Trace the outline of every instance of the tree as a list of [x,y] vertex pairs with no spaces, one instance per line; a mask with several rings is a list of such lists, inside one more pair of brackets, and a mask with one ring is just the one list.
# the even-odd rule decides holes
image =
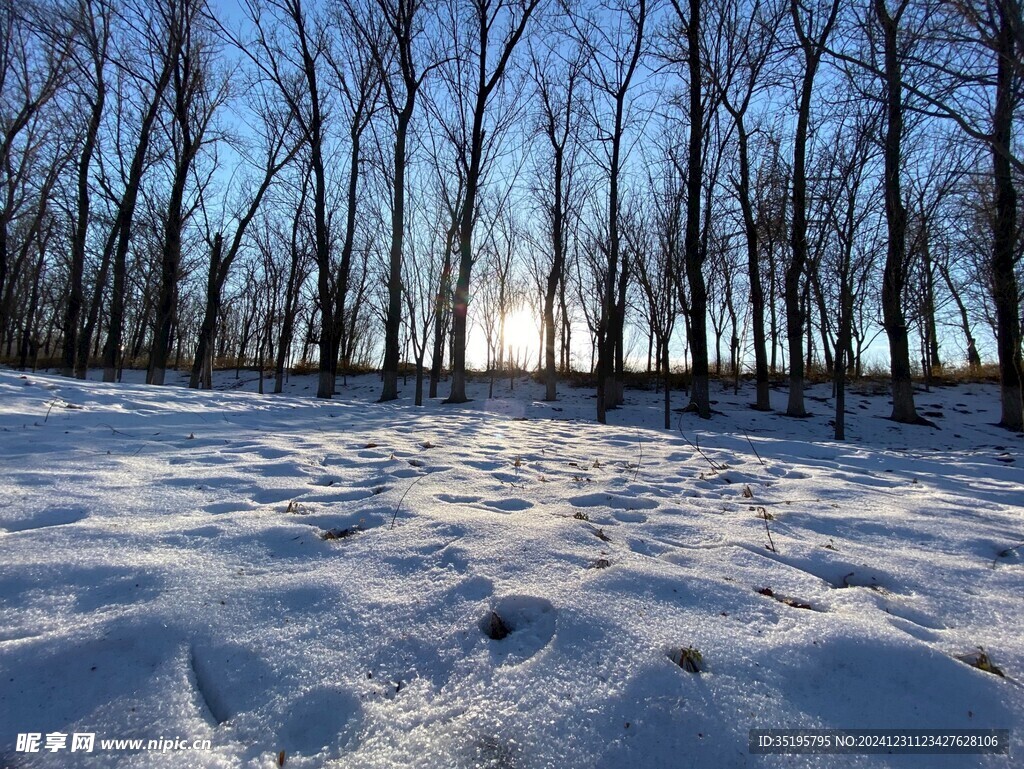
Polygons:
[[994,202],[991,220],[991,248],[988,267],[995,318],[1001,390],[1001,425],[1013,431],[1024,431],[1024,361],[1022,357],[1021,300],[1016,271],[1020,258],[1019,245],[1018,198],[1015,176],[1024,171],[1024,164],[1013,141],[1016,111],[1024,95],[1024,64],[1020,63],[1024,45],[1024,24],[1020,0],[958,0],[942,4],[932,29],[933,39],[946,55],[921,62],[930,76],[911,91],[925,103],[927,112],[953,122],[967,137],[984,144],[991,154],[991,185]]
[[398,396],[399,336],[402,318],[402,271],[403,249],[406,227],[406,174],[409,134],[418,94],[425,77],[442,62],[432,58],[425,66],[421,64],[429,7],[424,0],[373,0],[374,13],[381,23],[378,30],[370,30],[367,23],[359,21],[357,9],[353,9],[353,18],[359,27],[376,63],[387,106],[394,121],[393,159],[389,181],[391,188],[391,241],[388,266],[388,302],[385,326],[385,342],[381,401],[394,400]]
[[[210,140],[208,133],[215,112],[226,97],[226,80],[216,81],[213,59],[214,53],[213,41],[208,31],[202,28],[206,0],[178,0],[169,5],[168,31],[175,41],[176,56],[170,86],[171,123],[168,127],[172,158],[171,183],[163,224],[159,290],[155,313],[153,343],[151,348],[148,383],[158,385],[164,384],[181,265],[183,231],[199,200],[186,201],[186,191],[191,177],[198,176],[195,165],[200,152]],[[195,193],[201,196],[203,183]]]
[[692,360],[690,399],[687,409],[696,412],[700,418],[710,418],[709,367],[707,343],[707,289],[703,273],[705,253],[701,247],[701,209],[705,131],[704,68],[701,46],[701,0],[690,0],[688,11],[684,11],[680,0],[672,0],[678,21],[685,34],[686,44],[685,49],[688,80],[688,111],[689,131],[685,172],[687,196],[683,265],[688,292],[685,296],[679,279],[680,303],[687,311],[687,330]]
[[894,421],[911,424],[926,423],[916,412],[910,364],[908,331],[903,306],[903,294],[907,276],[907,214],[901,191],[902,144],[904,119],[902,57],[898,37],[901,22],[908,8],[909,0],[900,0],[891,13],[885,0],[873,0],[874,14],[882,33],[885,85],[884,191],[886,218],[888,230],[887,251],[882,287],[883,326],[889,340],[893,406],[891,417]]
[[1016,0],[995,0],[991,5],[995,21],[986,26],[972,19],[982,31],[993,33],[983,38],[991,40],[996,59],[995,107],[992,118],[992,155],[995,198],[995,216],[993,220],[992,280],[997,319],[997,346],[1000,368],[1001,390],[1001,425],[1017,432],[1024,430],[1024,361],[1022,357],[1022,332],[1020,320],[1020,296],[1016,276],[1016,266],[1021,257],[1016,247],[1019,236],[1017,210],[1018,200],[1010,154],[1014,131],[1014,113],[1020,98],[1021,65],[1019,57],[1024,51],[1024,37],[1020,2]]
[[821,159],[831,172],[824,177],[823,219],[834,241],[832,270],[827,273],[834,281],[837,292],[833,306],[838,307],[834,349],[833,382],[835,402],[834,434],[835,440],[845,440],[846,384],[849,369],[853,365],[852,342],[855,303],[864,299],[857,294],[873,269],[876,236],[871,225],[874,210],[867,199],[872,195],[870,174],[881,110],[870,108],[876,106],[868,102],[869,108],[845,118],[835,131],[846,138],[831,157]]
[[[414,403],[418,406],[423,406],[424,363],[430,340],[431,334],[439,308],[435,300],[435,293],[440,280],[439,273],[446,258],[450,253],[450,215],[440,206],[433,209],[432,218],[421,206],[419,221],[422,238],[410,237],[405,241],[407,245],[403,262],[404,278],[402,282],[407,314],[407,322],[416,368]],[[416,219],[410,215],[406,225],[415,225]]]
[[[466,157],[464,135],[460,130],[443,130],[444,137],[438,135],[443,131],[432,131],[427,134],[431,144],[431,165],[433,172],[433,196],[441,209],[440,219],[444,224],[444,238],[441,246],[442,262],[441,269],[435,280],[435,307],[428,397],[437,398],[446,342],[451,328],[453,297],[452,260],[460,252],[458,245],[460,213],[464,198],[466,170],[464,163],[460,161]],[[434,124],[445,125],[444,120],[435,120]],[[445,158],[446,152],[451,152],[454,158]]]
[[130,164],[125,175],[108,246],[116,242],[113,252],[113,281],[107,337],[103,352],[104,382],[115,381],[121,363],[127,277],[127,255],[132,242],[133,226],[143,175],[149,162],[149,150],[154,128],[162,106],[164,94],[178,62],[182,40],[170,27],[179,0],[169,3],[157,10],[145,5],[145,0],[140,0],[140,4],[130,7],[133,23],[139,27],[141,38],[133,41],[141,49],[139,55],[122,62],[122,68],[130,68],[143,102],[138,116],[140,121]]
[[671,374],[669,354],[671,338],[678,311],[678,300],[674,284],[674,276],[682,248],[682,225],[685,207],[685,186],[674,164],[670,161],[662,164],[664,177],[658,181],[651,179],[649,183],[651,212],[632,218],[626,231],[640,287],[647,305],[651,329],[654,339],[658,369],[661,373],[664,398],[664,428],[671,429]]
[[257,118],[250,128],[260,136],[262,151],[261,175],[252,180],[242,194],[241,208],[233,213],[237,223],[225,249],[222,227],[207,237],[210,258],[207,277],[206,302],[191,373],[189,386],[196,389],[201,385],[207,389],[212,387],[212,356],[224,288],[234,263],[243,245],[247,230],[257,213],[275,178],[294,158],[304,144],[303,136],[295,136],[294,113],[282,108],[268,91],[257,82],[252,84],[247,90],[252,111]]
[[354,252],[362,166],[364,161],[362,147],[363,137],[379,107],[379,97],[382,85],[382,73],[376,62],[356,9],[350,6],[336,15],[335,22],[337,47],[328,48],[327,58],[336,82],[336,90],[345,108],[345,121],[348,143],[348,178],[345,201],[345,229],[332,293],[334,305],[332,309],[333,325],[330,329],[330,348],[329,357],[332,386],[336,379],[340,351],[346,332],[346,305],[350,288]]
[[721,33],[717,39],[725,48],[718,60],[723,64],[711,72],[724,107],[734,122],[736,130],[738,174],[731,180],[741,211],[745,236],[754,352],[756,393],[754,409],[770,412],[769,372],[765,332],[766,299],[760,267],[760,242],[751,185],[750,141],[753,130],[747,121],[751,104],[772,84],[767,74],[778,46],[778,32],[786,7],[780,2],[755,0],[751,3],[734,0],[726,0],[722,5]]
[[[311,18],[301,0],[245,0],[246,13],[252,28],[252,38],[245,40],[224,31],[250,59],[269,82],[276,86],[291,116],[296,122],[309,150],[313,181],[314,249],[317,272],[318,301],[320,313],[318,398],[331,399],[335,388],[335,305],[336,297],[327,198],[328,175],[325,158],[325,147],[327,143],[328,89],[323,70],[328,64],[330,44],[330,29],[322,17]],[[268,8],[273,18],[265,19],[263,15]]]
[[275,364],[275,394],[282,392],[285,373],[285,364],[289,356],[293,341],[299,307],[300,291],[308,276],[310,269],[311,256],[308,247],[310,240],[303,221],[308,217],[306,207],[308,186],[305,182],[308,177],[308,168],[304,168],[299,176],[299,197],[290,216],[290,225],[287,230],[287,239],[289,259],[289,267],[284,299],[282,317]]
[[579,103],[583,60],[582,49],[578,48],[564,63],[553,51],[549,51],[544,59],[534,56],[531,69],[539,103],[538,130],[550,147],[551,172],[549,188],[544,189],[545,200],[544,206],[551,239],[551,259],[544,286],[543,304],[545,401],[554,401],[557,397],[557,379],[555,353],[556,336],[554,303],[559,290],[564,286],[568,240],[567,226],[574,189],[574,180],[578,156],[577,148],[580,113]]
[[[490,388],[489,397],[493,397],[493,388],[496,375],[504,371],[506,343],[506,321],[521,300],[522,292],[516,279],[516,252],[521,238],[519,224],[509,209],[507,200],[488,201],[486,233],[478,250],[485,258],[484,263],[487,279],[482,281],[484,328],[489,350]],[[510,370],[514,369],[513,361],[509,359]]]
[[[807,178],[806,169],[807,147],[814,82],[827,42],[836,22],[840,6],[839,0],[829,0],[824,5],[818,0],[790,0],[790,14],[803,60],[796,129],[794,140],[792,182],[792,220],[790,242],[792,256],[785,275],[785,295],[790,385],[787,415],[797,417],[807,416],[803,399],[804,377],[803,340],[805,317],[801,301],[801,286],[808,255],[807,232]],[[818,26],[813,25],[817,18]]]
[[[614,2],[603,8],[604,14],[585,18],[575,22],[579,42],[587,48],[587,66],[584,71],[594,96],[591,115],[601,148],[595,155],[608,179],[606,224],[607,240],[603,248],[605,260],[601,290],[602,303],[597,332],[597,420],[606,423],[606,411],[621,403],[621,377],[625,304],[624,299],[628,273],[622,254],[622,238],[620,229],[622,172],[627,148],[624,143],[629,114],[631,90],[647,45],[645,30],[648,20],[647,0],[640,0],[638,4]],[[615,23],[607,24],[607,13],[617,16]],[[606,99],[610,104],[601,104],[599,99]]]
[[[106,101],[107,85],[105,72],[110,41],[112,8],[106,0],[78,0],[73,9],[72,23],[77,32],[74,53],[74,66],[84,105],[89,116],[83,136],[77,164],[77,193],[75,217],[72,224],[71,241],[71,258],[67,301],[63,331],[62,372],[64,376],[76,375],[76,357],[79,353],[78,335],[84,301],[83,281],[90,216],[91,184],[90,176]],[[78,369],[84,376],[85,365]]]
[[[31,2],[18,3],[5,0],[0,5],[0,94],[4,110],[0,118],[0,298],[10,292],[13,276],[11,261],[11,228],[32,197],[22,194],[34,169],[35,146],[39,139],[40,120],[45,109],[61,90],[69,74],[72,37],[62,30],[54,29],[46,22],[47,6]],[[0,302],[0,341],[7,337],[8,308]]]
[[[995,317],[1001,384],[1001,424],[1012,430],[1024,429],[1024,370],[1021,348],[1020,297],[1015,270],[1020,258],[1016,246],[1019,239],[1016,189],[1014,175],[1024,170],[1024,163],[1015,151],[1013,142],[1015,111],[1023,96],[1024,70],[1019,54],[1024,48],[1024,28],[1019,0],[957,0],[940,4],[925,14],[920,29],[930,44],[925,55],[914,56],[914,63],[923,73],[914,83],[902,79],[899,87],[921,102],[912,108],[925,115],[951,121],[970,139],[984,144],[991,154],[994,210],[989,268]],[[882,79],[890,75],[889,67],[862,61],[854,61]],[[875,11],[883,27],[899,20],[876,2]]]
[[[952,225],[961,213],[952,207],[950,199],[966,174],[968,163],[979,160],[977,151],[946,131],[917,131],[917,142],[908,142],[907,153],[908,166],[904,196],[908,213],[907,249],[910,272],[908,279],[907,303],[911,319],[916,319],[921,346],[921,359],[926,386],[930,385],[933,374],[941,370],[945,354],[939,352],[943,344],[939,331],[939,314],[944,303],[940,294],[940,264]],[[931,120],[933,129],[951,128]]]
[[[530,18],[541,0],[469,0],[468,19],[472,34],[461,54],[471,58],[475,78],[469,95],[472,100],[471,123],[468,146],[469,156],[464,199],[461,206],[459,226],[459,261],[453,308],[453,365],[451,390],[446,403],[462,403],[467,401],[465,386],[466,367],[467,316],[471,275],[474,259],[473,236],[477,198],[480,190],[485,133],[485,119],[490,99],[502,81],[516,47],[522,38]],[[497,54],[493,67],[489,65],[493,53]]]

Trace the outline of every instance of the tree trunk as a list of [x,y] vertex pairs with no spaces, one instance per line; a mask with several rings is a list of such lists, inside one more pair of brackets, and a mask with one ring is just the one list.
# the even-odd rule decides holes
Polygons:
[[785,275],[784,288],[787,328],[787,339],[789,344],[790,386],[787,415],[799,417],[807,416],[804,404],[804,389],[803,332],[805,308],[801,306],[801,283],[807,260],[807,210],[806,148],[809,129],[811,99],[816,73],[824,47],[838,16],[840,0],[833,0],[829,14],[816,39],[812,39],[801,21],[801,12],[805,10],[798,0],[791,0],[790,9],[804,58],[804,70],[800,95],[797,126],[794,142],[794,154],[792,192],[793,210],[790,243],[792,259]]
[[996,83],[996,103],[993,125],[993,171],[995,191],[995,215],[993,225],[992,280],[997,326],[997,343],[1001,388],[1001,425],[1009,430],[1024,431],[1024,366],[1021,349],[1020,298],[1014,268],[1014,250],[1017,243],[1017,200],[1012,167],[1008,156],[1013,138],[1015,67],[1019,66],[1014,36],[1014,22],[1020,23],[1019,15],[1014,19],[1012,13],[1019,5],[1012,3],[997,3],[999,18],[997,45],[998,63]]
[[454,249],[454,241],[457,231],[456,222],[454,218],[445,239],[445,251],[442,268],[438,281],[434,322],[434,328],[428,398],[436,398],[438,393],[438,386],[443,365],[448,322],[449,300],[448,282],[451,268],[451,259]]
[[[832,346],[830,335],[831,331],[829,321],[830,314],[826,302],[824,293],[821,286],[820,274],[817,259],[812,268],[813,278],[811,287],[818,310],[819,319],[818,328],[822,346],[822,355],[824,359],[826,372],[831,376],[834,366]],[[811,331],[809,327],[807,338],[811,339]],[[811,322],[809,318],[808,323],[810,328]]]
[[980,356],[977,351],[976,342],[972,333],[968,311],[959,291],[954,284],[947,268],[940,262],[938,268],[957,307],[967,344],[967,362],[970,367],[980,366],[981,362]]
[[[335,326],[332,336],[332,352],[331,356],[332,382],[336,382],[339,360],[339,353],[346,341],[346,305],[348,296],[358,205],[358,188],[362,133],[366,125],[363,115],[365,105],[361,103],[352,117],[352,125],[350,133],[350,163],[346,210],[346,234],[342,245],[341,256],[335,290],[336,303],[335,316]],[[404,209],[404,179],[395,179],[401,182],[403,195],[401,209]],[[401,254],[401,241],[398,245]],[[396,199],[396,207],[400,202]]]
[[922,269],[924,281],[924,322],[929,369],[941,369],[942,365],[938,335],[936,317],[935,286],[935,268],[931,258],[930,245],[926,231],[921,251],[922,259]]
[[567,374],[571,373],[571,360],[570,356],[571,340],[571,320],[568,312],[565,288],[565,281],[563,277],[559,289],[560,317],[561,322],[560,339],[560,358],[561,370],[563,374]]
[[334,282],[331,275],[331,262],[327,228],[325,171],[318,141],[313,151],[315,242],[318,272],[318,292],[321,315],[319,346],[318,385],[317,398],[330,399],[334,393],[335,385],[334,367],[331,359],[336,349],[332,338],[335,327],[333,310],[334,302],[333,292]]
[[545,368],[545,401],[553,401],[557,399],[557,379],[555,357],[555,332],[554,303],[560,282],[563,280],[565,248],[563,230],[564,219],[563,202],[563,178],[564,148],[552,140],[554,151],[554,178],[552,222],[552,239],[553,259],[551,269],[547,277],[543,308],[543,321]]
[[807,415],[804,403],[804,364],[803,353],[804,313],[801,301],[801,286],[807,254],[806,189],[806,150],[812,90],[817,60],[808,54],[803,82],[794,147],[792,194],[793,205],[791,239],[790,243],[792,255],[791,261],[785,273],[784,285],[789,365],[789,396],[786,412],[788,416],[802,417]]
[[[398,398],[399,337],[401,321],[402,270],[402,255],[404,232],[404,221],[406,145],[407,128],[412,114],[412,101],[415,91],[406,100],[405,109],[398,113],[394,153],[394,193],[392,216],[392,235],[388,282],[388,309],[385,331],[385,349],[383,365],[383,384],[380,401],[390,401]],[[417,381],[422,373],[417,371]]]
[[[700,50],[700,0],[690,0],[690,16],[687,32],[689,87],[689,120],[690,124],[686,183],[687,191],[686,222],[684,241],[684,256],[686,275],[689,288],[689,325],[692,365],[690,401],[688,408],[704,419],[710,418],[709,367],[707,337],[707,291],[703,273],[704,256],[700,244],[700,233],[703,163],[703,131],[704,113],[702,97],[702,66]],[[686,297],[681,297],[682,303],[686,307]]]
[[625,373],[624,368],[624,340],[625,314],[627,302],[627,292],[629,284],[629,262],[627,258],[623,257],[618,283],[618,290],[614,318],[615,369],[614,390],[614,406],[617,407],[624,404]]
[[922,420],[916,413],[911,372],[908,331],[903,309],[903,291],[906,279],[906,241],[907,215],[901,196],[900,180],[901,144],[903,128],[902,78],[897,37],[899,19],[889,15],[884,0],[874,0],[875,11],[883,32],[885,57],[886,99],[885,171],[884,184],[886,217],[888,229],[887,255],[883,278],[882,293],[883,325],[889,341],[891,367],[893,407],[891,417],[894,421],[911,424],[918,423]]
[[[852,330],[854,291],[851,282],[851,270],[854,232],[851,231],[842,244],[842,252],[840,270],[840,303],[833,375],[833,383],[835,394],[834,436],[836,440],[845,440],[845,390],[848,369],[852,361]],[[853,204],[850,204],[851,213]]]
[[189,387],[194,389],[203,384],[204,372],[208,358],[212,357],[212,350],[215,341],[216,325],[221,303],[221,286],[218,280],[221,268],[222,252],[222,233],[216,233],[211,251],[207,285],[207,300],[190,377]]
[[179,274],[182,248],[182,230],[184,225],[183,202],[185,184],[190,170],[192,152],[183,148],[181,161],[175,171],[165,223],[164,240],[162,248],[161,273],[155,313],[154,333],[150,356],[149,385],[164,385],[170,345],[170,339]]
[[20,350],[19,368],[24,371],[28,365],[29,357],[33,358],[33,370],[36,345],[33,339],[35,332],[34,328],[45,260],[46,249],[45,244],[41,242],[39,248],[39,253],[30,295],[29,304],[25,317],[25,323]]
[[[483,121],[486,98],[483,70],[481,68],[479,88],[473,118],[470,165],[466,181],[466,191],[460,216],[459,235],[459,269],[453,298],[452,319],[452,373],[450,393],[445,403],[457,404],[467,402],[466,389],[466,352],[469,291],[473,258],[472,242],[476,201],[479,187],[484,135]],[[484,40],[487,32],[482,32]]]
[[664,423],[665,429],[671,429],[671,390],[669,356],[669,351],[670,335],[666,334],[663,339],[660,339],[658,346],[660,350],[659,356],[663,379],[664,397]]
[[277,354],[275,364],[275,381],[274,394],[282,393],[285,366],[294,335],[294,326],[298,299],[299,279],[299,262],[301,257],[297,240],[299,218],[298,211],[293,221],[291,244],[291,256],[288,281],[286,287],[285,304]]
[[77,337],[84,298],[83,282],[86,244],[88,233],[90,203],[89,174],[105,100],[105,89],[102,77],[102,64],[98,63],[96,69],[98,84],[96,97],[93,102],[82,151],[79,159],[76,219],[72,229],[71,248],[71,263],[69,279],[68,298],[64,326],[64,341],[62,367],[62,375],[69,377],[76,373],[76,356],[80,351]]
[[[105,243],[100,266],[98,271],[88,314],[84,327],[78,338],[78,350],[76,355],[75,376],[80,379],[86,379],[88,366],[90,358],[90,349],[99,321],[109,270],[118,233],[116,226],[109,233]],[[96,343],[98,348],[99,340],[97,333]]]
[[130,167],[123,196],[119,204],[114,227],[118,234],[117,243],[113,258],[113,284],[107,338],[103,353],[103,382],[115,382],[122,359],[122,347],[126,285],[127,255],[131,242],[133,220],[153,127],[177,58],[177,48],[182,42],[174,40],[174,50],[165,52],[165,58],[141,124],[139,138]]

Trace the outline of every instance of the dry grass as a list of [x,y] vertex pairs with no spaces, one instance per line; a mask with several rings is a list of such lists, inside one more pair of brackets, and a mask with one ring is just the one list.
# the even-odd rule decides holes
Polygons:
[[966,366],[947,366],[933,369],[931,381],[934,385],[945,386],[954,386],[959,384],[983,382],[988,383],[1000,383],[999,366],[995,362],[974,367]]

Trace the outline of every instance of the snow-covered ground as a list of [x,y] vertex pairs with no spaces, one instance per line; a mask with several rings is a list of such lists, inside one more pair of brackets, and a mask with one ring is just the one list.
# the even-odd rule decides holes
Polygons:
[[[996,388],[971,384],[918,396],[941,430],[889,423],[885,391],[851,393],[847,444],[831,441],[829,388],[811,389],[813,418],[798,421],[750,410],[751,393],[715,390],[715,418],[680,417],[681,431],[662,431],[658,395],[631,391],[605,427],[592,423],[593,391],[563,388],[559,403],[539,403],[540,386],[523,380],[488,401],[484,382],[471,387],[476,400],[464,406],[377,404],[378,380],[354,377],[334,401],[316,401],[311,378],[293,378],[284,396],[256,395],[253,380],[222,374],[215,392],[67,380],[52,375],[1,371],[0,393],[0,764],[15,766],[119,766],[286,767],[699,767],[1018,767],[1024,754],[1024,546],[1024,486],[1024,439],[997,428]],[[1011,756],[750,755],[749,728],[1010,728]],[[210,740],[210,751],[100,750],[100,739]],[[45,734],[95,733],[94,752],[45,751]],[[17,734],[43,734],[41,752],[17,751]],[[699,673],[676,664],[685,649],[700,652]],[[493,613],[510,633],[498,641]]]

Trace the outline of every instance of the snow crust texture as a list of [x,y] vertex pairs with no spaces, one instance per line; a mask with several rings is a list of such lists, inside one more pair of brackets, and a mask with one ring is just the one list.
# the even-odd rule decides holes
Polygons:
[[[376,404],[377,379],[351,378],[332,402],[311,399],[308,380],[294,377],[285,396],[259,396],[226,373],[215,392],[67,380],[45,374],[0,374],[0,766],[248,767],[292,767],[688,767],[718,769],[737,767],[1015,767],[1024,752],[1024,441],[997,428],[996,388],[973,384],[918,395],[941,429],[893,425],[884,393],[858,389],[849,396],[848,443],[830,441],[828,390],[811,390],[814,418],[798,421],[749,409],[750,393],[719,392],[711,422],[680,414],[679,430],[660,430],[660,395],[633,391],[604,427],[590,422],[591,392],[564,388],[557,403],[542,403],[540,387],[524,380],[464,406]],[[747,753],[749,728],[1009,728],[1011,756],[758,756]],[[209,739],[211,751],[18,753],[14,737],[23,732],[93,732],[99,738]],[[698,673],[679,663],[687,648],[700,654]],[[998,672],[975,665],[981,650]]]

